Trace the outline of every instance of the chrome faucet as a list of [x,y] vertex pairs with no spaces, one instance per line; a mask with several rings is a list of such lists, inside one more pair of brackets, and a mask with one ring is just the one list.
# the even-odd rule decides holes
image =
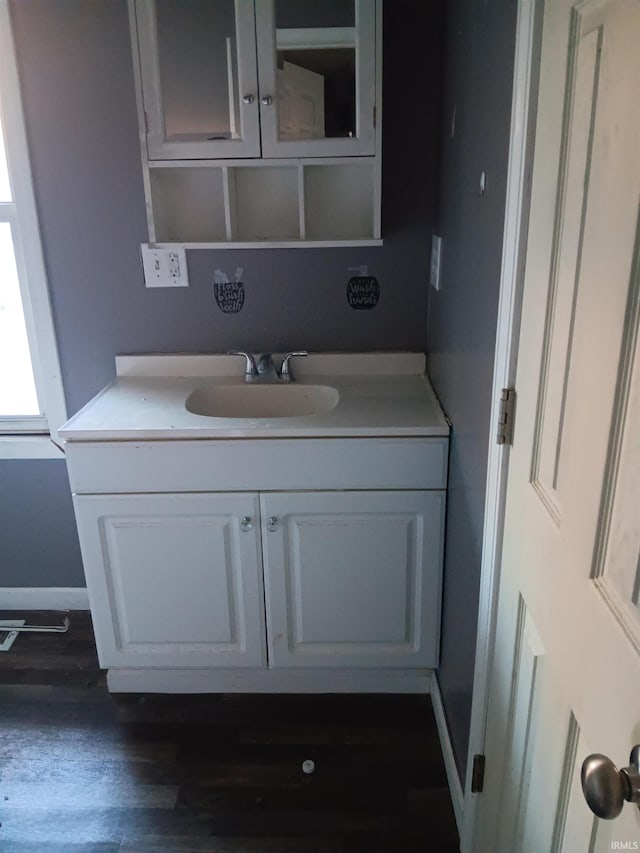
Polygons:
[[290,366],[290,361],[292,357],[307,356],[309,352],[305,351],[293,351],[288,353],[284,356],[282,361],[279,375],[282,382],[291,382],[296,381]]
[[274,383],[279,381],[285,383],[295,381],[290,365],[290,361],[292,357],[304,356],[308,355],[308,351],[293,351],[286,354],[283,358],[279,372],[275,364],[271,353],[262,353],[257,362],[251,352],[232,350],[226,354],[243,356],[246,360],[244,377],[246,382]]
[[252,382],[256,380],[258,375],[256,364],[252,354],[244,351],[230,350],[226,354],[241,356],[246,359],[245,370],[245,382]]
[[264,353],[259,358],[257,364],[257,381],[267,383],[277,382],[279,378],[279,374],[275,364],[271,353]]

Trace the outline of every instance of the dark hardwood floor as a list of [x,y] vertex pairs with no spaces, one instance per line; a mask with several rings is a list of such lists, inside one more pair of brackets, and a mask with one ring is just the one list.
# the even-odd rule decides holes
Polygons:
[[[190,853],[419,853],[457,853],[458,840],[429,696],[311,695],[109,695],[97,661],[89,614],[71,612],[71,630],[65,635],[21,635],[9,652],[0,653],[0,853],[114,853]],[[0,618],[26,618],[41,625],[61,614],[0,612]],[[311,758],[316,772],[303,774],[302,761]]]

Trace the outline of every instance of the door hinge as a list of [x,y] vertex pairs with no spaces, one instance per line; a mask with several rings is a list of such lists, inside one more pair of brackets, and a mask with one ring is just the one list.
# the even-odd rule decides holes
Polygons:
[[499,445],[506,444],[511,445],[513,442],[513,430],[516,394],[515,389],[508,389],[504,388],[501,392],[499,403],[498,424],[496,440]]
[[143,113],[144,117],[144,121],[145,133],[147,136],[149,132],[149,127],[148,116],[146,110]]
[[481,754],[475,754],[473,760],[471,787],[471,793],[483,793],[485,763],[485,755]]
[[373,111],[373,127],[376,128],[377,124],[377,108],[374,104]]

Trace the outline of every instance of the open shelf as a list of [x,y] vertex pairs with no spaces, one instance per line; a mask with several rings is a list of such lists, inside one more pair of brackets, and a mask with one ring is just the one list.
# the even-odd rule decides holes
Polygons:
[[155,242],[214,242],[227,240],[225,215],[222,170],[212,168],[188,167],[150,168],[149,173]]
[[380,245],[379,222],[376,211],[379,207],[379,162],[374,158],[355,157],[326,160],[308,160],[156,161],[148,165],[149,202],[147,208],[151,241],[154,245],[180,245],[188,248],[291,247],[349,245]]
[[372,238],[374,234],[374,175],[372,162],[331,165],[304,165],[305,237],[310,240],[336,239],[343,240]]
[[228,169],[231,222],[231,239],[239,241],[288,240],[300,238],[300,210],[298,180],[298,168],[294,166],[270,166],[263,167],[236,167]]

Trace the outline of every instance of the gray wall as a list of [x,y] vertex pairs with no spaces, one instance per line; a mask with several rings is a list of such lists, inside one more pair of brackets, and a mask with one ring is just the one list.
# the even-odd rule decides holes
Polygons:
[[[384,118],[383,247],[370,249],[201,251],[189,254],[190,288],[151,290],[144,289],[138,245],[147,238],[126,4],[124,0],[12,0],[11,5],[36,195],[68,408],[72,414],[113,377],[113,355],[126,352],[223,351],[232,347],[256,350],[306,348],[313,350],[424,350],[427,324],[426,270],[437,187],[437,160],[440,108],[440,0],[418,3],[407,0],[386,2],[384,25]],[[50,524],[61,524],[44,512],[40,517],[42,535],[25,550],[22,528],[3,529],[3,549],[11,556],[1,564],[0,586],[85,585],[73,530],[63,463],[0,463],[0,502],[19,502],[18,512],[30,513],[41,491],[65,513],[65,547],[54,553],[46,549]],[[381,283],[379,306],[370,311],[353,311],[344,298],[349,266],[365,264]],[[239,315],[222,315],[213,298],[213,271],[217,266],[230,271],[244,267],[245,307]]]
[[37,587],[51,577],[50,582],[44,584],[64,587],[84,584],[67,471],[64,461],[52,460],[5,460],[0,465],[0,586]]
[[[506,182],[516,10],[516,0],[452,0],[447,4],[440,196],[436,229],[445,238],[441,292],[431,289],[429,312],[429,369],[434,386],[453,424],[450,458],[441,657],[439,680],[458,768],[465,778],[474,663],[488,437]],[[487,191],[482,198],[479,193],[480,172],[487,174]],[[455,105],[455,136],[451,139],[451,123]]]

